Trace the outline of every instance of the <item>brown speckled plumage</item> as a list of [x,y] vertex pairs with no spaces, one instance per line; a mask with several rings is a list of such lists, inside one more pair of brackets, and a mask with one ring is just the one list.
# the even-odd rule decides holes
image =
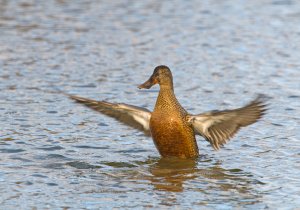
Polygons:
[[143,130],[146,135],[150,133],[159,152],[164,157],[194,158],[199,155],[197,143],[195,138],[195,134],[202,135],[212,146],[216,150],[220,149],[223,145],[229,141],[240,128],[254,123],[262,117],[266,110],[265,97],[260,96],[247,105],[241,108],[230,110],[208,112],[196,115],[189,114],[180,104],[177,100],[174,93],[172,73],[167,66],[157,66],[151,77],[139,87],[148,89],[156,84],[160,84],[160,90],[153,113],[146,109],[126,104],[115,103],[111,103],[103,101],[97,101],[72,95],[69,95],[72,99],[106,115],[113,117],[121,122],[138,129]]
[[170,156],[174,156],[184,158],[189,158],[193,157],[198,156],[198,149],[196,141],[194,132],[191,126],[186,119],[188,113],[184,109],[177,100],[173,91],[172,82],[168,85],[161,87],[155,106],[150,119],[150,129],[152,137],[157,148],[159,152],[163,157]]

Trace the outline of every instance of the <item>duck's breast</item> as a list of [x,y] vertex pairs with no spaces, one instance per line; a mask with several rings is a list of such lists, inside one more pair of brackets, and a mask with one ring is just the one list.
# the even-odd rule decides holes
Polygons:
[[198,149],[193,129],[185,120],[184,113],[173,113],[169,112],[153,111],[150,121],[150,129],[152,137],[157,148],[160,153],[163,157],[174,156],[184,158],[189,158],[198,156]]

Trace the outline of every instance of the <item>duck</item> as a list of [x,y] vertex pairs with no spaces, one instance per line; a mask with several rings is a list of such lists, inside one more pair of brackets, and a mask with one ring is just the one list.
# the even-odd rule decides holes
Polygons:
[[137,87],[140,89],[149,89],[158,83],[160,88],[154,109],[152,112],[145,108],[123,103],[115,103],[90,99],[74,95],[68,95],[71,99],[92,109],[117,120],[127,125],[144,132],[145,135],[151,136],[156,147],[159,153],[162,157],[174,157],[187,159],[192,158],[196,158],[200,155],[196,139],[196,135],[202,136],[212,146],[214,150],[218,150],[222,147],[243,127],[253,124],[263,117],[267,110],[266,97],[263,95],[259,95],[252,101],[243,107],[229,110],[217,110],[195,114],[188,113],[181,105],[177,99],[174,92],[173,79],[172,73],[169,66],[161,65],[156,67],[148,80]]

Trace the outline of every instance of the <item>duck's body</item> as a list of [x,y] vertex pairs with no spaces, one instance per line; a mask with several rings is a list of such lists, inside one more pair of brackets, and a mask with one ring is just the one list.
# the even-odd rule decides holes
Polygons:
[[175,96],[173,89],[167,88],[161,88],[157,100],[154,110],[151,115],[150,122],[150,131],[155,144],[159,152],[163,157],[170,156],[174,156],[184,158],[189,158],[193,157],[198,156],[198,149],[193,128],[191,126],[186,119],[188,114],[182,106],[180,105]]
[[70,97],[80,103],[82,103],[89,107],[102,113],[115,118],[124,123],[149,133],[150,132],[154,142],[161,156],[165,157],[196,158],[199,154],[195,134],[201,135],[217,150],[222,146],[242,127],[252,124],[262,117],[266,109],[261,96],[244,107],[232,110],[208,112],[197,115],[191,115],[182,107],[176,98],[174,93],[172,73],[167,66],[159,66],[155,68],[151,78],[138,87],[148,89],[156,84],[160,84],[160,91],[153,112],[148,111],[147,109],[125,104],[119,104],[102,101],[96,101],[71,95]]

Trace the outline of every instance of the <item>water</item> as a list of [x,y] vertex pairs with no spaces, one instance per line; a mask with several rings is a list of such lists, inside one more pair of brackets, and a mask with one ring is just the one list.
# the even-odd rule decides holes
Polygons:
[[[26,1],[2,0],[0,6],[0,175],[1,209],[110,209],[114,208],[215,209],[300,209],[300,148],[299,144],[300,102],[300,2],[291,0],[215,1],[137,1],[133,3],[129,1]],[[176,93],[181,104],[194,114],[209,110],[233,108],[243,105],[254,98],[257,93],[264,93],[270,97],[270,110],[263,120],[241,131],[222,150],[215,152],[202,138],[198,139],[201,156],[197,161],[160,158],[151,140],[140,132],[74,103],[63,95],[55,93],[57,89],[95,99],[127,103],[153,109],[158,90],[142,91],[135,88],[150,76],[154,67],[161,64],[169,65],[173,72]]]

